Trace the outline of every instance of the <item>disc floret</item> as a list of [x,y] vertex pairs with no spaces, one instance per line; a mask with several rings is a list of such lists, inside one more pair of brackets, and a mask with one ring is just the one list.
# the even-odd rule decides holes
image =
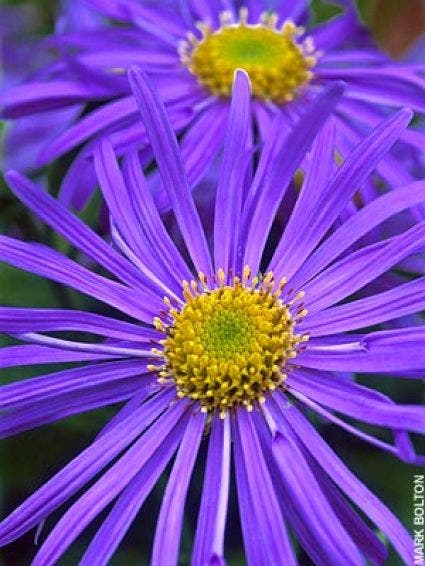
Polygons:
[[302,292],[286,303],[281,300],[285,279],[276,284],[270,272],[264,276],[251,278],[250,271],[246,267],[243,277],[226,277],[223,271],[219,269],[213,288],[208,287],[206,278],[201,273],[198,281],[183,282],[183,293],[186,301],[180,310],[173,308],[169,299],[165,300],[169,307],[167,317],[154,319],[155,327],[164,333],[165,337],[161,342],[163,350],[155,349],[154,354],[163,358],[163,365],[149,367],[159,373],[159,382],[174,382],[179,397],[185,397],[199,402],[204,412],[219,412],[222,416],[233,407],[242,405],[250,410],[255,402],[263,402],[265,393],[281,386],[286,378],[285,370],[289,361],[296,357],[300,343],[306,341],[307,337],[295,334],[295,325],[307,312],[300,306],[293,312],[294,304],[302,298]]
[[262,14],[258,24],[247,23],[248,13],[246,8],[241,8],[238,21],[234,22],[229,12],[223,12],[220,17],[221,25],[215,30],[205,23],[199,23],[198,27],[201,33],[201,39],[189,32],[187,41],[183,41],[180,47],[181,60],[197,78],[198,82],[212,93],[219,96],[230,96],[234,74],[237,69],[244,69],[249,75],[251,80],[253,95],[265,100],[270,100],[281,103],[293,100],[296,95],[313,77],[312,69],[318,60],[312,40],[309,36],[299,43],[298,38],[304,34],[304,29],[296,26],[292,21],[285,21],[278,29],[277,24],[278,18],[276,14],[268,12]]

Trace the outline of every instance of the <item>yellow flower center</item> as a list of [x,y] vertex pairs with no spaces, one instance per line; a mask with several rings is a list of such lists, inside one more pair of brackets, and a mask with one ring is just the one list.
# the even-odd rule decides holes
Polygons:
[[287,21],[277,30],[277,16],[273,13],[263,13],[259,24],[253,25],[247,23],[247,9],[242,7],[239,20],[235,24],[227,12],[221,13],[221,27],[214,31],[207,24],[199,23],[198,27],[203,35],[200,40],[190,32],[187,41],[182,42],[180,49],[181,60],[197,78],[198,82],[212,93],[219,96],[227,96],[231,94],[234,74],[237,69],[243,69],[249,74],[252,85],[253,94],[261,99],[270,100],[281,103],[293,100],[297,92],[310,81],[313,76],[311,70],[317,62],[311,38],[307,38],[301,43],[297,43],[297,36],[302,35],[304,30],[295,26],[293,22]]
[[276,285],[270,272],[262,278],[251,278],[249,268],[245,268],[243,278],[234,277],[228,285],[223,270],[218,270],[217,285],[213,290],[207,287],[206,278],[201,275],[198,282],[184,283],[183,291],[186,301],[180,311],[169,307],[168,322],[156,317],[154,325],[166,335],[162,342],[163,350],[154,349],[152,353],[163,358],[163,366],[150,366],[151,370],[159,371],[159,382],[174,381],[179,397],[186,397],[199,402],[204,412],[218,411],[222,416],[232,407],[243,405],[251,410],[255,401],[263,402],[265,393],[282,385],[286,377],[285,370],[288,361],[296,356],[299,343],[306,341],[307,337],[294,334],[295,323],[307,313],[301,306],[293,315],[292,308],[294,303],[302,298],[302,292],[286,304],[280,299],[285,280]]

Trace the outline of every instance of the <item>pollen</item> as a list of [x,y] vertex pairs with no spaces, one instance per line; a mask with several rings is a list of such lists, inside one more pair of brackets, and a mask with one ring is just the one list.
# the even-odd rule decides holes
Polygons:
[[165,334],[164,340],[160,340],[163,350],[155,349],[154,356],[162,355],[162,365],[148,367],[158,373],[160,383],[174,382],[178,395],[200,403],[202,412],[217,412],[222,416],[233,407],[244,406],[250,411],[256,402],[263,402],[267,392],[282,386],[285,380],[287,367],[296,356],[302,343],[307,340],[307,336],[295,334],[295,324],[307,313],[302,305],[295,308],[295,304],[302,299],[302,293],[284,303],[281,298],[285,280],[276,283],[271,272],[264,276],[251,278],[250,268],[245,268],[242,277],[227,277],[222,270],[218,271],[210,288],[204,275],[200,274],[197,281],[183,282],[184,305],[179,309],[174,309],[169,299],[164,302],[170,307],[167,314],[154,320],[155,327]]
[[230,13],[224,11],[221,15],[221,26],[215,30],[205,23],[198,23],[201,35],[200,39],[190,32],[187,41],[182,42],[179,49],[182,62],[197,79],[199,83],[214,95],[227,97],[231,94],[234,74],[237,69],[244,69],[249,75],[252,86],[253,95],[261,99],[282,103],[292,101],[302,88],[306,86],[313,77],[312,69],[316,64],[318,55],[315,51],[312,39],[308,37],[299,40],[304,34],[304,29],[296,26],[292,21],[286,21],[277,28],[277,14],[267,12],[262,14],[258,24],[247,23],[248,13],[246,8],[241,8],[238,21],[234,22]]

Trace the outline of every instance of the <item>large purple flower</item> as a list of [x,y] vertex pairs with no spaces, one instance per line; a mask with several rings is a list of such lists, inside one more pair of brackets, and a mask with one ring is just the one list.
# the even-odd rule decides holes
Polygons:
[[[192,558],[193,565],[223,564],[230,469],[233,458],[245,551],[249,564],[297,564],[287,530],[290,526],[316,564],[383,564],[387,549],[351,504],[359,507],[388,538],[406,564],[414,552],[411,538],[390,511],[353,475],[321,437],[304,414],[307,409],[407,462],[419,461],[407,433],[424,431],[424,409],[412,405],[398,406],[387,397],[346,377],[348,372],[379,373],[414,378],[424,375],[425,333],[421,327],[368,331],[363,329],[419,311],[425,305],[425,278],[358,299],[347,299],[406,257],[425,248],[424,221],[397,236],[352,250],[352,245],[387,219],[424,199],[424,181],[410,184],[378,198],[342,222],[341,213],[408,124],[412,113],[403,110],[373,130],[337,169],[334,160],[335,131],[328,124],[312,142],[343,93],[340,84],[327,89],[300,118],[287,138],[276,145],[271,140],[263,146],[254,175],[248,132],[250,121],[250,86],[243,71],[236,75],[228,128],[216,191],[213,243],[208,244],[164,108],[140,71],[130,70],[130,79],[184,243],[180,250],[168,235],[142,174],[136,152],[126,155],[121,171],[110,141],[104,140],[95,155],[96,173],[111,216],[111,246],[59,203],[15,171],[6,176],[13,191],[30,209],[112,277],[101,275],[47,247],[0,237],[0,259],[10,264],[77,289],[130,317],[130,321],[86,312],[5,307],[0,310],[0,330],[26,343],[2,349],[2,366],[67,362],[86,362],[80,366],[6,385],[0,389],[3,437],[109,404],[126,402],[91,444],[0,523],[0,542],[5,545],[46,520],[56,508],[80,493],[42,544],[33,563],[37,566],[54,564],[93,519],[113,504],[80,562],[84,565],[107,563],[163,470],[176,454],[161,506],[153,544],[152,565],[177,564],[185,501],[202,437],[208,432],[208,453]],[[266,242],[280,202],[289,196],[296,199],[277,246]],[[386,442],[345,421],[347,417],[393,431],[394,443]],[[95,343],[69,340],[49,333],[72,330],[105,338]],[[290,182],[303,158],[308,167],[300,193]],[[280,115],[271,128],[281,128]]]
[[[147,135],[137,118],[137,106],[126,81],[125,70],[134,64],[142,67],[149,75],[165,102],[174,132],[185,134],[182,144],[183,155],[189,155],[188,175],[192,184],[201,178],[222,146],[233,74],[238,67],[248,71],[252,81],[254,93],[251,115],[259,140],[268,139],[274,115],[282,116],[282,128],[288,130],[303,111],[328,84],[336,80],[344,80],[348,86],[333,116],[336,132],[335,140],[339,153],[344,156],[393,108],[410,107],[419,113],[424,111],[424,82],[420,64],[394,62],[378,51],[358,21],[352,2],[339,0],[346,12],[323,25],[311,27],[307,0],[269,1],[251,0],[243,4],[229,0],[186,1],[157,5],[139,0],[87,0],[83,3],[105,22],[80,31],[56,34],[49,39],[58,54],[57,60],[39,71],[34,78],[6,91],[0,99],[4,117],[14,119],[30,115],[37,122],[37,112],[85,106],[85,110],[76,120],[74,125],[45,146],[39,156],[39,165],[44,165],[76,148],[83,148],[65,180],[61,194],[63,202],[79,207],[83,206],[95,182],[91,160],[98,138],[108,134],[118,156],[137,148],[142,150],[142,163],[148,163],[151,158]],[[395,187],[412,181],[411,173],[401,165],[396,153],[389,153],[377,167],[380,176]],[[399,136],[410,155],[424,150],[424,136],[420,130],[408,129]],[[375,196],[375,189],[363,188],[363,197],[366,202]],[[72,3],[72,11],[80,5],[78,1]]]

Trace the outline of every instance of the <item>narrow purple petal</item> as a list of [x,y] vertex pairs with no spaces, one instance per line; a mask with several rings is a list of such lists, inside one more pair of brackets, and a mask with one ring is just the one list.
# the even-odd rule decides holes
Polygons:
[[85,351],[80,351],[66,350],[55,347],[51,347],[42,345],[18,345],[4,347],[0,349],[0,368],[16,367],[21,366],[58,363],[87,361],[100,360],[109,360],[122,357],[122,355],[117,355],[106,353],[93,353]]
[[213,563],[213,558],[224,560],[224,539],[229,491],[230,477],[231,444],[230,431],[230,421],[227,414],[224,420],[216,416],[212,421],[209,445],[200,507],[192,557],[192,566],[198,566]]
[[20,405],[13,409],[2,411],[0,422],[0,438],[5,438],[61,420],[76,414],[80,414],[110,405],[120,403],[139,394],[145,386],[149,391],[149,395],[155,393],[155,388],[153,382],[147,382],[146,377],[136,377],[124,379],[116,382],[103,384],[74,392],[66,392],[39,402],[33,402],[25,407],[24,411]]
[[154,26],[164,29],[167,33],[174,34],[181,37],[185,32],[183,22],[174,11],[169,13],[160,6],[151,7],[143,5],[139,2],[134,0],[85,0],[87,3],[111,18],[121,20],[125,22],[140,23],[144,21]]
[[161,387],[153,377],[152,381],[148,381],[144,389],[143,389],[129,399],[125,404],[103,427],[97,435],[95,439],[96,440],[100,438],[129,416],[144,402],[150,397],[159,391]]
[[[241,521],[245,544],[248,554],[248,561],[254,564],[279,564],[296,565],[296,560],[284,523],[273,485],[255,428],[249,413],[242,409],[237,414],[233,430],[234,434],[235,458],[237,465],[236,479],[238,486],[238,498],[241,509]],[[253,544],[260,545],[255,554],[262,557],[260,562],[256,562],[254,556],[250,556],[249,552]],[[239,483],[239,472],[242,467],[245,478],[244,489]],[[246,516],[242,510],[246,511],[245,504],[241,502],[242,498],[247,498],[250,516]],[[253,530],[257,531],[256,540],[247,540],[253,535]]]
[[425,277],[421,277],[387,291],[345,304],[314,313],[308,316],[300,328],[303,332],[307,332],[312,336],[323,336],[370,326],[410,314],[425,310]]
[[119,124],[121,120],[132,117],[136,120],[137,114],[137,106],[133,96],[129,96],[106,104],[82,118],[75,124],[71,126],[63,133],[55,138],[51,143],[44,147],[38,158],[39,165],[43,165],[57,158],[75,148],[95,135],[97,135],[110,126]]
[[350,433],[368,443],[392,454],[409,463],[414,463],[416,458],[415,452],[412,448],[410,440],[407,434],[403,431],[396,431],[396,446],[387,443],[375,437],[365,433],[353,426],[347,423],[333,413],[325,409],[310,398],[303,395],[298,389],[290,387],[290,392],[294,397],[300,401],[307,407],[311,409],[329,421],[339,426]]
[[334,509],[343,525],[353,540],[361,551],[374,566],[379,566],[385,563],[388,553],[387,549],[370,527],[365,523],[346,501],[338,490],[332,483],[320,467],[315,465],[314,472],[327,499]]
[[300,364],[307,367],[337,371],[364,372],[374,372],[411,371],[423,369],[425,362],[425,327],[408,327],[400,329],[367,333],[359,339],[350,340],[350,335],[345,336],[345,344],[340,341],[326,345],[314,344],[314,338],[310,343],[308,349],[297,357]]
[[[131,481],[142,467],[146,464],[168,435],[181,437],[182,430],[187,421],[184,415],[187,404],[183,401],[179,401],[167,409],[134,444],[130,447],[118,461],[102,475],[100,479],[86,491],[69,509],[47,537],[33,561],[34,566],[42,566],[55,562],[84,529]],[[119,429],[123,425],[118,425],[112,431],[96,441],[94,445],[102,443],[108,437]]]
[[132,289],[93,273],[84,267],[49,248],[41,245],[22,242],[5,236],[0,236],[0,260],[14,266],[69,286],[108,304],[132,316],[150,324],[153,318],[164,306],[159,296],[145,291],[141,293],[136,289]]
[[425,408],[414,405],[395,405],[387,398],[377,393],[374,399],[369,396],[376,392],[356,383],[328,376],[322,372],[310,372],[298,369],[291,376],[291,387],[316,401],[332,409],[361,421],[378,426],[423,433],[425,429]]
[[104,316],[82,311],[57,309],[41,309],[6,307],[0,307],[0,331],[7,333],[24,333],[30,330],[34,332],[59,331],[70,331],[87,332],[110,338],[116,338],[144,343],[148,343],[153,339],[158,339],[162,336],[151,328],[139,326],[135,324]]
[[177,142],[168,120],[164,106],[148,83],[143,73],[136,68],[129,70],[129,79],[132,87],[147,131],[151,142],[162,178],[177,220],[189,252],[197,270],[208,274],[212,273],[211,259],[202,225],[190,192],[186,176],[179,154]]
[[410,562],[413,550],[413,544],[410,536],[395,516],[360,482],[355,475],[350,472],[302,414],[293,406],[288,410],[282,413],[282,417],[289,423],[306,449],[339,488],[386,534],[397,551],[406,564]]
[[[195,187],[204,179],[215,165],[214,162],[223,145],[224,141],[228,111],[227,105],[220,101],[214,101],[214,103],[207,107],[204,111],[200,111],[196,117],[191,121],[179,143],[180,151],[190,187]],[[171,207],[168,195],[164,188],[159,172],[155,172],[150,176],[149,181],[156,193],[155,198],[156,205],[161,214],[168,212]],[[204,134],[208,130],[208,137]]]
[[289,279],[296,271],[321,240],[335,220],[345,207],[356,190],[369,175],[376,165],[398,138],[400,132],[406,128],[412,116],[411,111],[402,110],[389,120],[383,123],[368,136],[359,145],[347,158],[331,179],[330,183],[325,187],[320,197],[315,199],[315,205],[310,214],[311,219],[307,224],[301,208],[297,209],[297,214],[291,218],[277,247],[269,268],[274,271],[278,279],[285,276]]
[[16,172],[7,172],[6,180],[18,198],[47,224],[60,234],[76,247],[110,271],[124,282],[137,288],[146,288],[146,282],[136,268],[118,254],[83,222],[72,214],[59,202],[47,194],[44,190]]
[[75,81],[59,80],[52,80],[48,82],[34,81],[29,83],[16,86],[7,90],[0,98],[0,105],[4,108],[1,115],[5,118],[16,118],[39,112],[43,112],[69,106],[81,101],[83,102],[89,99],[104,98],[111,94],[103,89],[92,85],[88,86]]
[[387,219],[409,207],[424,201],[425,197],[425,184],[422,180],[390,192],[373,200],[363,208],[352,216],[345,222],[319,246],[300,268],[291,280],[291,284],[298,287],[325,267],[353,244]]
[[147,237],[152,248],[157,251],[158,259],[164,264],[164,268],[169,272],[169,276],[173,276],[175,281],[181,284],[184,279],[189,280],[191,276],[190,271],[181,254],[166,229],[153,198],[143,173],[137,152],[130,152],[124,159],[123,171],[129,190],[135,211],[140,223],[145,227]]
[[[386,156],[376,166],[376,173],[392,187],[396,188],[412,182],[416,179],[410,172],[409,166],[406,167],[402,160],[398,158],[395,152],[387,152]],[[338,138],[337,143],[342,155],[345,156],[350,154],[353,147],[355,147],[364,140],[365,131],[370,131],[371,124],[362,124],[360,120],[353,122],[345,117],[336,116],[335,117],[338,122]],[[404,130],[398,137],[401,142],[403,134],[408,130]],[[364,187],[361,187],[361,191],[364,192]]]
[[336,303],[360,289],[381,275],[408,256],[425,250],[425,221],[423,221],[398,236],[394,237],[389,240],[373,244],[347,255],[332,265],[309,282],[304,288],[308,310],[312,313],[323,309]]
[[[335,145],[335,122],[332,116],[326,123],[315,139],[311,152],[306,156],[304,164],[305,170],[305,178],[299,195],[292,210],[282,239],[287,239],[287,233],[293,235],[304,226],[306,218],[310,218],[315,213],[315,209],[318,201],[326,189],[330,179],[335,172],[336,166],[334,157]],[[290,242],[286,241],[286,245]]]
[[13,334],[12,336],[22,341],[49,347],[77,352],[81,352],[105,354],[116,357],[123,357],[146,358],[152,357],[152,353],[151,349],[142,349],[138,343],[134,349],[132,342],[113,342],[109,341],[104,343],[95,343],[67,340],[36,333],[24,333],[22,334]]
[[35,402],[66,392],[70,393],[77,390],[85,389],[113,381],[117,381],[128,377],[147,374],[146,363],[139,360],[125,360],[116,362],[107,362],[100,364],[92,364],[77,368],[69,369],[11,383],[0,387],[0,407],[2,408]]
[[315,135],[320,129],[333,110],[336,103],[343,94],[343,86],[337,83],[327,89],[315,99],[299,120],[291,132],[284,140],[276,153],[268,171],[255,195],[253,193],[255,181],[248,194],[243,213],[243,221],[246,225],[241,235],[240,245],[245,246],[244,264],[249,265],[253,273],[257,273],[261,257],[275,214],[289,183],[313,141]]
[[152,566],[174,566],[178,561],[178,557],[184,510],[184,506],[191,476],[198,452],[205,424],[205,415],[197,411],[187,422],[186,429],[173,466],[162,501],[154,538],[151,562]]
[[251,90],[249,79],[245,72],[238,70],[235,74],[229,120],[226,135],[216,194],[214,218],[214,261],[216,270],[222,268],[227,275],[230,269],[235,269],[239,232],[239,227],[242,205],[243,175],[242,160],[246,151],[248,136],[248,130],[251,124],[250,107]]
[[102,524],[81,560],[81,566],[95,566],[107,565],[110,559],[122,540],[135,517],[175,451],[180,440],[181,432],[166,436],[163,440],[160,449],[156,451],[119,496],[111,511]]
[[137,410],[130,416],[104,436],[93,443],[59,472],[0,523],[0,544],[5,544],[14,540],[35,526],[70,497],[99,471],[112,461],[121,451],[129,445],[163,412],[175,395],[174,390],[168,390],[157,395]]
[[232,423],[232,431],[233,449],[235,465],[235,473],[238,498],[239,512],[243,538],[246,558],[248,564],[268,564],[269,560],[266,551],[263,546],[265,540],[259,527],[257,518],[254,512],[253,501],[251,491],[252,487],[249,483],[239,435],[236,424]]
[[[314,476],[299,447],[292,437],[290,432],[276,429],[274,424],[272,432],[272,453],[280,473],[284,490],[301,517],[303,522],[311,537],[315,538],[315,545],[319,545],[321,552],[316,558],[318,564],[335,564],[339,562],[361,566],[363,561],[355,545],[339,521],[321,490],[320,486]],[[267,404],[267,408],[271,413],[271,417],[275,413],[273,400]],[[310,487],[315,497],[311,497],[305,489],[306,484]]]
[[[228,110],[227,105],[219,101],[208,107],[192,122],[180,143],[180,149],[190,186],[195,186],[204,176],[206,171],[208,171],[219,151],[223,146],[226,128],[225,127],[228,116]],[[208,135],[204,134],[208,131]]]
[[156,274],[152,272],[151,267],[155,262],[154,251],[150,246],[142,226],[139,222],[134,210],[132,202],[120,170],[113,148],[107,140],[102,140],[99,146],[99,150],[95,153],[95,167],[103,195],[107,203],[114,223],[126,242],[137,257],[139,270],[147,279],[156,284],[163,294],[170,295],[174,294],[160,279],[161,273]]
[[347,84],[346,96],[369,102],[395,107],[406,106],[422,114],[425,110],[423,98],[424,83],[422,78],[414,73],[409,67],[397,66],[375,66],[368,68],[362,65],[357,68],[353,67],[347,68],[321,69],[319,73],[324,80],[344,80]]

